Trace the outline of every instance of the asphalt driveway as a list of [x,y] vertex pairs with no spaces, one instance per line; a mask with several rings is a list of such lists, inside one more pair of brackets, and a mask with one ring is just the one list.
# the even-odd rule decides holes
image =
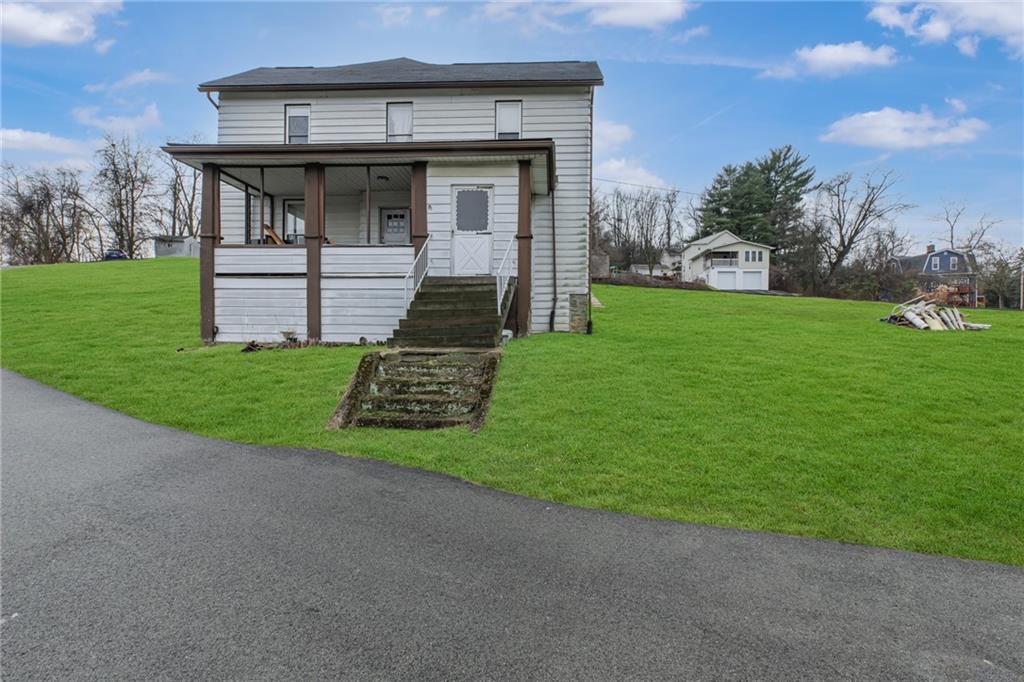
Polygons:
[[2,663],[4,680],[96,678],[375,679],[711,679],[821,678],[1024,679],[1024,570],[1004,566],[765,534],[657,521],[565,507],[495,492],[438,475],[328,453],[245,446],[214,441],[133,420],[5,372],[2,378]]

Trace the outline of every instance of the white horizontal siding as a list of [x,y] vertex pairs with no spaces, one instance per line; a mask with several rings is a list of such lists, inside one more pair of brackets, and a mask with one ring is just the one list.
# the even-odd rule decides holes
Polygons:
[[413,247],[343,247],[325,246],[321,252],[322,274],[326,276],[362,275],[375,274],[404,276],[411,267],[413,260]]
[[321,339],[328,342],[358,342],[363,338],[371,342],[383,341],[390,337],[405,314],[404,295],[404,276],[385,277],[323,278],[321,284]]
[[280,278],[266,277],[253,278],[237,277],[219,277],[214,279],[215,324],[218,329],[216,340],[221,342],[278,341],[283,339],[281,332],[288,330],[294,331],[300,340],[306,338],[306,278],[284,277]]
[[215,274],[270,274],[274,275],[293,274],[304,274],[306,270],[306,250],[301,248],[291,248],[250,246],[242,248],[215,248]]

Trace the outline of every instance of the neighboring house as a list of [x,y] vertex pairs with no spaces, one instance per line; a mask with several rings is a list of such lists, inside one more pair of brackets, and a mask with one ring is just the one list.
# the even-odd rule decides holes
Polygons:
[[892,265],[900,272],[914,275],[919,289],[923,292],[934,292],[939,285],[945,285],[950,288],[955,298],[950,303],[973,307],[978,305],[977,276],[976,262],[973,255],[957,249],[943,249],[936,251],[934,244],[928,244],[924,254],[896,257],[891,260]]
[[153,237],[154,253],[154,257],[199,257],[199,241],[193,237],[172,235],[158,235]]
[[[162,148],[172,157],[204,172],[201,265],[201,334],[208,341],[272,340],[291,330],[297,338],[327,341],[380,341],[390,338],[409,308],[424,277],[487,276],[493,278],[497,299],[515,301],[509,318],[519,334],[557,330],[585,331],[588,322],[589,210],[591,183],[593,94],[604,78],[594,61],[433,65],[405,58],[339,67],[258,68],[199,85],[218,111],[217,144],[170,144]],[[454,287],[470,285],[471,280],[445,280]]]
[[681,254],[682,277],[684,281],[702,281],[715,288],[725,290],[768,290],[770,258],[772,247],[742,239],[727,230],[687,243]]
[[679,277],[681,270],[681,249],[677,247],[672,247],[663,251],[658,262],[654,264],[653,269],[647,264],[643,263],[635,263],[629,267],[630,272],[637,274],[659,277]]

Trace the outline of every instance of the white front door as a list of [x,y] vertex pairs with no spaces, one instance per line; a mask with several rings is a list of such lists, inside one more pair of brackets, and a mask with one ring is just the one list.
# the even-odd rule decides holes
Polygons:
[[452,274],[457,276],[492,274],[492,248],[493,188],[488,186],[452,187],[452,229],[451,252]]

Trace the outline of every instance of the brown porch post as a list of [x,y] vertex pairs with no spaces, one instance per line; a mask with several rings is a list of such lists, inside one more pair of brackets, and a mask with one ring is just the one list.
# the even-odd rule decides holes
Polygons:
[[530,327],[532,271],[532,207],[531,164],[530,160],[520,160],[519,165],[518,190],[517,259],[517,284],[516,295],[517,301],[516,320],[518,335],[523,336],[528,334]]
[[221,239],[220,212],[220,171],[218,166],[208,163],[202,165],[202,179],[200,250],[200,327],[201,337],[204,342],[211,343],[215,340],[215,299],[214,288],[215,266],[215,248]]
[[415,255],[419,254],[428,235],[427,222],[426,179],[426,162],[416,162],[412,164],[411,179],[410,215],[411,229],[411,236]]
[[307,258],[306,278],[307,282],[307,338],[311,341],[319,341],[321,336],[321,246],[324,235],[325,211],[325,168],[319,164],[306,164],[305,169],[305,193],[304,236]]

